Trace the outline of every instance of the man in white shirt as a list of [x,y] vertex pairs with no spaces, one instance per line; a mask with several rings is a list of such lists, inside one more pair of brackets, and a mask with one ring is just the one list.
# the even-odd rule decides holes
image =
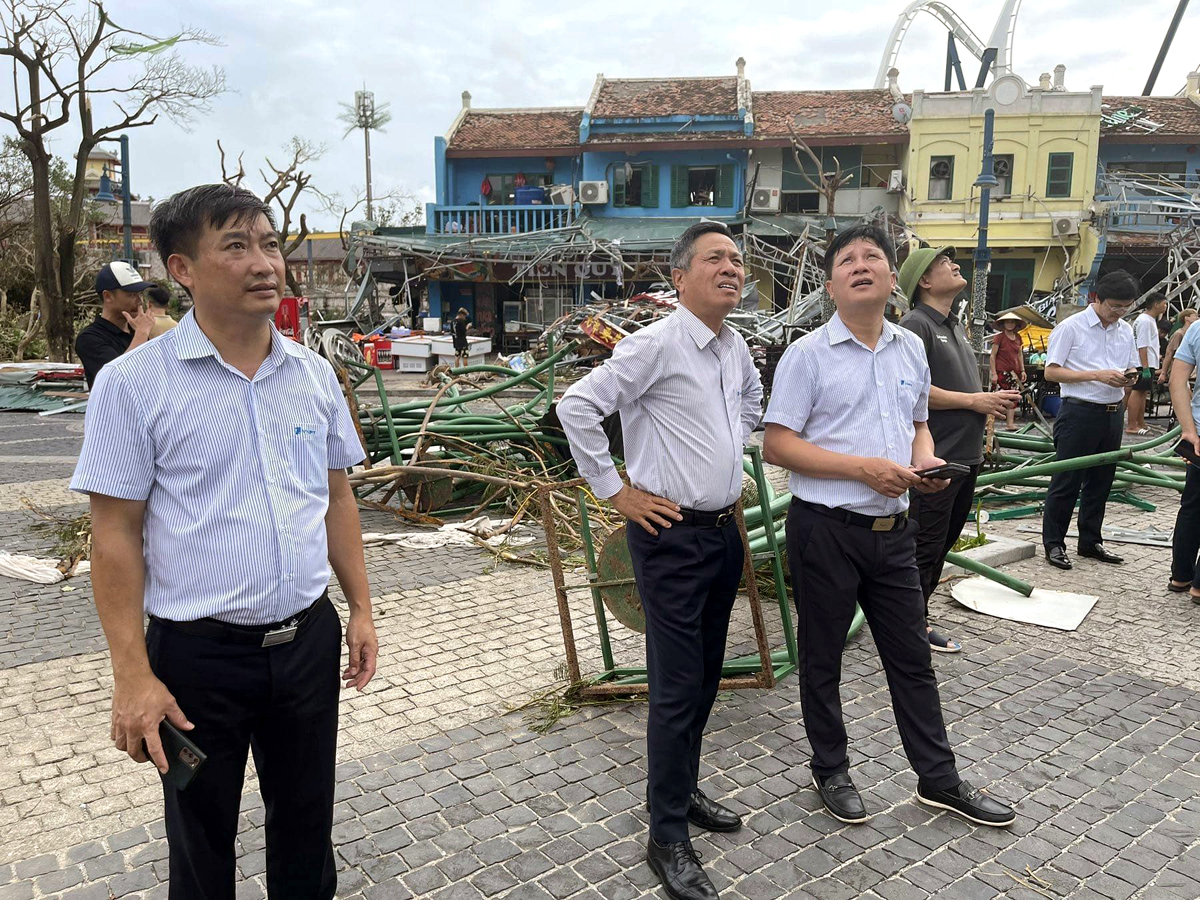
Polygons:
[[1159,368],[1160,356],[1160,343],[1158,322],[1167,310],[1167,298],[1159,292],[1151,295],[1135,322],[1134,333],[1137,354],[1138,380],[1133,384],[1128,400],[1128,414],[1127,433],[1145,436],[1148,432],[1145,421],[1145,414],[1148,397],[1153,388],[1155,371]]
[[[1122,321],[1140,292],[1135,278],[1122,270],[1104,275],[1096,284],[1097,299],[1086,309],[1060,323],[1052,330],[1047,353],[1046,380],[1061,383],[1062,407],[1053,427],[1057,460],[1067,460],[1118,449],[1121,445],[1122,401],[1129,379],[1125,371],[1138,367],[1132,327]],[[1053,474],[1043,513],[1043,543],[1048,563],[1063,570],[1073,568],[1065,549],[1065,539],[1075,505],[1079,499],[1079,555],[1114,564],[1122,563],[1122,558],[1105,550],[1102,543],[1102,526],[1108,494],[1115,474],[1115,464],[1060,472]]]
[[[626,535],[637,586],[646,616],[646,657],[650,701],[647,727],[648,797],[651,820],[646,859],[673,900],[715,900],[717,893],[689,840],[689,823],[706,830],[726,832],[740,829],[741,817],[707,797],[697,784],[702,735],[719,686],[730,614],[743,568],[743,547],[733,511],[741,492],[743,447],[761,415],[762,388],[744,339],[723,321],[740,300],[745,266],[727,225],[703,221],[686,229],[671,252],[672,277],[679,294],[679,308],[671,315],[619,341],[611,359],[567,390],[557,409],[580,471],[598,497],[608,499],[627,520]],[[620,411],[629,485],[623,484],[612,460],[601,420]]]

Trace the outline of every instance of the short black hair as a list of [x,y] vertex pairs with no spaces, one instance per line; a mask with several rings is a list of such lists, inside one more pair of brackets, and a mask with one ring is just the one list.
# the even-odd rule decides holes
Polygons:
[[1096,282],[1095,289],[1096,296],[1100,300],[1133,301],[1139,296],[1140,290],[1137,279],[1127,272],[1122,270],[1116,270],[1105,275]]
[[154,207],[149,224],[149,237],[165,266],[170,256],[176,253],[194,257],[200,236],[205,227],[219,228],[231,220],[240,224],[264,214],[273,229],[277,227],[270,207],[248,189],[222,184],[199,185],[177,193]]
[[1167,300],[1166,295],[1160,292],[1154,292],[1148,296],[1143,307],[1147,310],[1152,308],[1160,302],[1163,302]]
[[146,290],[146,294],[150,301],[158,306],[165,307],[169,306],[171,299],[171,295],[169,291],[160,285],[156,285]]
[[877,225],[866,223],[861,223],[847,228],[837,233],[826,248],[824,260],[824,269],[827,280],[831,278],[835,258],[841,249],[855,241],[864,240],[874,244],[883,251],[891,269],[894,271],[897,267],[895,250],[892,242],[886,232]]
[[677,240],[671,251],[669,265],[671,269],[681,269],[685,271],[689,269],[695,254],[695,242],[700,236],[710,233],[719,233],[734,241],[734,236],[728,226],[723,223],[714,221],[703,221],[689,226]]

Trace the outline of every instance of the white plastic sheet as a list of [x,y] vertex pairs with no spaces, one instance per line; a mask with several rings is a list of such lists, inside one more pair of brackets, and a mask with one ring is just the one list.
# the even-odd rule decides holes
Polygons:
[[1076,630],[1098,600],[1097,596],[1036,588],[1030,597],[981,576],[977,576],[954,583],[950,594],[960,605],[986,615],[1034,625],[1068,631]]

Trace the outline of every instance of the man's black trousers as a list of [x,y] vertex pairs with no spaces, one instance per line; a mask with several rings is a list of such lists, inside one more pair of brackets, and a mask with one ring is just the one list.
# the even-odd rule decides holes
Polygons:
[[186,734],[207,754],[207,761],[186,790],[179,791],[164,782],[165,819],[169,850],[169,900],[233,900],[235,893],[235,842],[248,751],[252,749],[265,808],[266,878],[270,898],[327,900],[335,895],[336,873],[331,838],[338,703],[341,626],[336,610],[326,598],[311,609],[308,622],[293,642],[265,648],[188,634],[152,618],[146,637],[150,665],[196,728]]
[[[1066,536],[1077,499],[1079,503],[1078,528],[1078,547],[1089,548],[1102,541],[1102,527],[1106,504],[1116,470],[1115,464],[1055,473],[1052,477],[1044,506],[1042,535],[1044,548],[1065,547]],[[1123,415],[1120,408],[1109,412],[1104,406],[1065,398],[1054,425],[1053,434],[1057,460],[1065,460],[1120,449]]]
[[970,474],[964,477],[952,479],[946,489],[928,494],[914,490],[910,492],[909,516],[917,522],[916,550],[916,562],[925,603],[925,616],[928,617],[928,600],[940,581],[946,556],[958,539],[973,505],[973,493],[980,465],[970,466]]
[[1200,468],[1193,464],[1187,467],[1185,484],[1172,538],[1173,552],[1171,578],[1180,583],[1190,583],[1200,588],[1200,565],[1197,558],[1200,551]]
[[637,586],[646,617],[646,651],[649,691],[649,711],[647,731],[648,781],[651,819],[650,834],[661,844],[688,840],[687,812],[690,796],[697,786],[702,736],[720,681],[730,615],[742,572],[744,551],[736,522],[710,527],[677,524],[653,536],[631,521],[627,526],[627,538]]
[[915,558],[916,523],[911,520],[895,531],[880,532],[834,519],[794,501],[789,508],[786,526],[787,551],[798,618],[799,678],[804,725],[813,752],[812,769],[821,778],[849,771],[847,740],[839,694],[843,647],[858,603],[863,609],[887,677],[894,713],[904,750],[923,787],[931,791],[954,788],[960,781],[945,729],[923,613],[924,605]]

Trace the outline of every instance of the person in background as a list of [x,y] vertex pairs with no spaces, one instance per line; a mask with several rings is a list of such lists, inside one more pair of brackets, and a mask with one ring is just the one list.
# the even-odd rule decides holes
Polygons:
[[469,321],[467,309],[460,307],[455,318],[451,324],[453,340],[453,347],[455,354],[455,366],[466,365],[468,361],[469,351],[469,343],[467,337],[467,332]]
[[[1058,323],[1051,332],[1045,368],[1045,380],[1061,384],[1062,405],[1054,424],[1053,437],[1057,460],[1068,460],[1118,449],[1121,445],[1122,402],[1129,379],[1126,372],[1138,365],[1132,328],[1121,319],[1128,314],[1140,291],[1136,279],[1124,271],[1114,271],[1100,278],[1095,286],[1096,299],[1084,310]],[[1074,567],[1065,550],[1066,535],[1078,500],[1078,555],[1113,564],[1123,563],[1123,558],[1106,550],[1102,542],[1102,528],[1107,499],[1116,471],[1115,464],[1056,472],[1052,475],[1043,513],[1042,538],[1047,561],[1058,569]]]
[[[1000,327],[1000,331],[991,339],[990,365],[990,381],[994,390],[1020,392],[1026,379],[1024,363],[1023,343],[1020,334],[1026,325],[1025,321],[1015,313],[1007,312],[996,318],[996,322]],[[1006,409],[1006,428],[1010,431],[1015,429],[1015,415],[1017,403]]]
[[1160,355],[1159,320],[1167,309],[1167,299],[1163,294],[1157,293],[1151,295],[1141,313],[1137,316],[1134,327],[1135,345],[1138,359],[1136,365],[1139,370],[1137,379],[1132,386],[1128,398],[1128,419],[1125,433],[1143,436],[1149,433],[1145,420],[1148,399],[1153,387],[1155,371],[1159,368]]
[[959,537],[971,508],[975,481],[983,459],[984,430],[989,415],[1003,415],[1020,400],[1014,392],[993,393],[982,390],[978,361],[953,310],[955,298],[968,286],[956,262],[953,246],[939,248],[923,247],[911,252],[899,271],[898,286],[913,305],[898,324],[917,335],[924,346],[931,378],[928,425],[938,457],[969,467],[970,474],[953,480],[944,490],[933,493],[911,492],[910,515],[918,524],[916,558],[925,604],[926,627],[931,650],[950,653],[961,651],[961,644],[933,628],[929,621],[929,599],[940,581],[945,557]]
[[1194,308],[1187,308],[1180,312],[1164,352],[1163,359],[1158,379],[1159,384],[1168,383],[1170,370],[1177,351],[1187,331],[1200,317],[1200,311]]
[[150,338],[158,337],[177,326],[176,320],[169,315],[168,309],[171,299],[171,294],[167,289],[159,285],[155,285],[146,291],[147,305],[148,310],[155,315],[155,323],[151,331]]
[[75,343],[75,351],[83,366],[88,387],[92,387],[101,368],[105,365],[149,340],[155,321],[155,316],[144,307],[141,293],[153,287],[153,283],[145,281],[132,265],[123,261],[115,261],[102,267],[96,277],[95,288],[102,304],[101,311],[92,323],[80,331]]
[[[1200,466],[1189,462],[1186,469],[1186,479],[1172,537],[1172,563],[1168,590],[1178,593],[1188,592],[1194,603],[1200,604],[1200,562],[1197,557],[1200,550]],[[1200,359],[1200,328],[1188,327],[1176,333],[1184,335],[1175,354],[1169,378],[1170,396],[1173,409],[1181,427],[1182,441],[1190,444],[1194,452],[1200,455],[1200,437],[1197,432],[1197,422],[1200,418],[1200,390],[1192,386],[1191,377]]]

